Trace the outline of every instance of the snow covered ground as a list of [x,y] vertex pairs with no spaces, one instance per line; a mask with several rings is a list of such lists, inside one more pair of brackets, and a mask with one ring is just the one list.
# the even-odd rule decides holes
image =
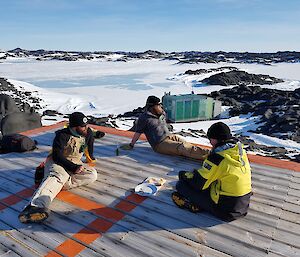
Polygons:
[[[187,94],[192,90],[196,93],[208,93],[225,88],[221,86],[209,86],[200,84],[199,81],[213,73],[201,75],[183,75],[186,70],[204,69],[233,66],[251,73],[268,75],[284,79],[285,82],[265,87],[286,90],[293,90],[300,87],[300,63],[289,64],[285,63],[272,65],[246,64],[231,63],[207,64],[203,63],[193,64],[176,65],[174,61],[146,60],[137,60],[126,62],[102,61],[79,61],[75,62],[57,61],[38,61],[20,58],[3,60],[0,64],[0,76],[8,79],[13,84],[23,90],[32,91],[34,95],[38,96],[44,100],[43,110],[50,109],[66,114],[75,111],[81,111],[88,115],[99,116],[115,115],[132,110],[140,106],[144,106],[147,96],[152,95],[163,96],[164,92],[170,92],[174,94]],[[248,132],[251,129],[255,129],[256,124],[254,124],[255,117],[241,116],[222,119],[222,121],[228,124],[233,132],[248,135],[258,143],[273,146],[282,146],[300,153],[300,144],[290,141]],[[205,132],[214,121],[198,121],[200,122],[173,124],[176,131],[191,129],[203,129]],[[208,139],[192,137],[188,139],[197,143],[209,145]],[[132,126],[132,121],[118,121],[122,129],[127,129]],[[50,121],[44,121],[44,125],[48,125]]]

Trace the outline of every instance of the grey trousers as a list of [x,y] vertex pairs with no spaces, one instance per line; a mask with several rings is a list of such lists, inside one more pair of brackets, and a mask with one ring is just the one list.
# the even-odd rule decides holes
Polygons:
[[48,208],[50,204],[59,192],[63,189],[67,190],[73,188],[80,186],[89,184],[97,180],[97,172],[94,168],[84,165],[84,169],[81,173],[77,174],[70,175],[63,167],[54,163],[51,159],[46,162],[45,167],[45,178],[39,187],[34,194],[30,202],[30,205],[39,207],[44,208]]

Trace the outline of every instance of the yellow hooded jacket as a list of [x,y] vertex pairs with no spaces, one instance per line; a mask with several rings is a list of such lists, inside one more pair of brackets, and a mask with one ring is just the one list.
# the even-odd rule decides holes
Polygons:
[[214,203],[218,204],[219,202],[220,196],[239,197],[246,195],[251,193],[251,171],[249,163],[246,152],[243,148],[241,143],[239,142],[232,147],[226,146],[226,145],[216,148],[213,153],[209,155],[207,159],[204,162],[202,166],[198,171],[199,175],[204,178],[201,189],[204,190],[210,187],[210,196]]

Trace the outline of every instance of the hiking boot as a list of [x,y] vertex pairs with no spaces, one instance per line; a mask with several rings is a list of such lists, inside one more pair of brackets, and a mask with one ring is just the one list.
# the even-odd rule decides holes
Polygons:
[[185,203],[186,199],[181,196],[178,192],[173,192],[171,196],[171,197],[173,201],[178,207],[183,209],[184,207],[185,209]]
[[171,197],[172,197],[173,202],[180,208],[184,209],[188,209],[189,211],[194,213],[201,212],[201,209],[199,207],[192,203],[187,199],[177,192],[173,192]]
[[48,209],[34,206],[28,205],[19,215],[18,217],[21,223],[38,223],[42,222],[48,218],[49,216],[49,211]]
[[192,203],[189,203],[189,205],[187,209],[191,212],[193,213],[197,213],[202,211],[198,206]]
[[95,132],[94,137],[98,139],[104,137],[105,135],[105,133],[101,131],[96,131],[96,134]]

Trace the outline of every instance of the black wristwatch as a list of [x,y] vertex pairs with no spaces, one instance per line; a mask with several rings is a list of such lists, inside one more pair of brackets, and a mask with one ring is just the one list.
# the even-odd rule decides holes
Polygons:
[[131,143],[128,144],[133,148],[135,146]]

